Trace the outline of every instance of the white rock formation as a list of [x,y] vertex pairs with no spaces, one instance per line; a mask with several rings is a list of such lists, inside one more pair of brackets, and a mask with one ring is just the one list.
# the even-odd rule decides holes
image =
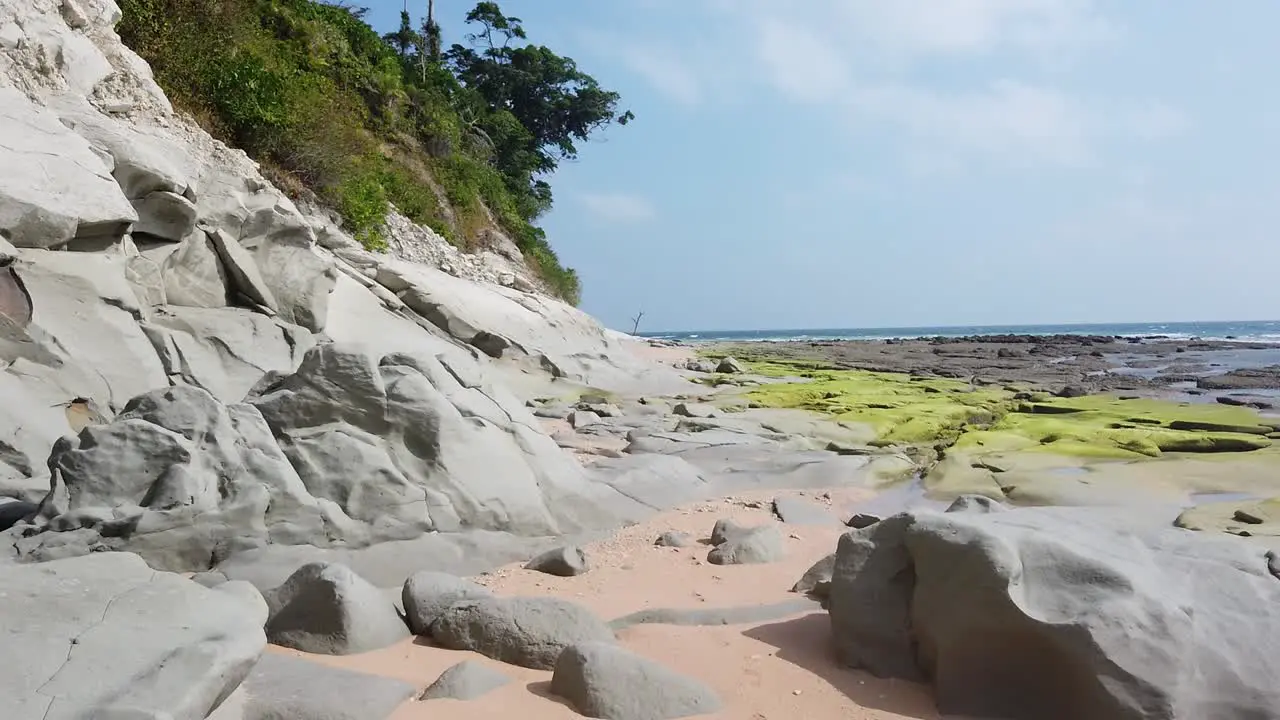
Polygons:
[[134,549],[158,567],[204,568],[235,552],[276,544],[356,547],[436,531],[486,529],[541,536],[606,525],[637,508],[613,487],[590,480],[499,382],[511,374],[561,377],[568,393],[581,384],[608,389],[687,389],[681,377],[641,361],[584,313],[538,294],[511,241],[492,237],[492,251],[468,256],[394,212],[387,222],[394,255],[368,253],[337,227],[331,214],[313,206],[305,213],[269,183],[245,153],[227,147],[175,113],[146,66],[113,32],[121,13],[113,0],[0,0],[0,263],[0,496],[41,504],[14,537],[19,556],[36,561],[108,548]]

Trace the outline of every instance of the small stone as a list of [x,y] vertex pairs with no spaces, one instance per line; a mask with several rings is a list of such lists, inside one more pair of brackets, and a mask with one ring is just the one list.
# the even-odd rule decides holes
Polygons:
[[476,661],[464,661],[449,668],[430,686],[419,696],[419,700],[427,700],[445,698],[463,701],[471,701],[511,682],[511,678],[488,666]]
[[1265,523],[1264,519],[1243,509],[1238,509],[1233,513],[1233,518],[1237,521],[1255,525]]
[[571,577],[583,574],[590,569],[584,552],[580,547],[572,546],[567,546],[545,552],[531,559],[524,567],[528,570],[532,570],[561,577]]
[[847,526],[854,529],[863,529],[871,526],[881,521],[881,517],[877,515],[868,513],[855,513],[846,523]]
[[670,531],[664,533],[656,539],[654,544],[657,546],[677,548],[687,547],[693,544],[693,538],[686,533]]

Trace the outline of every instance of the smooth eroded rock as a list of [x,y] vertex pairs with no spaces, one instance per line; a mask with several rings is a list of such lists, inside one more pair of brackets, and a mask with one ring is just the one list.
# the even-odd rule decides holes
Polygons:
[[994,513],[905,513],[840,538],[828,605],[838,651],[845,662],[883,676],[931,680],[941,712],[1019,720],[1153,720],[1272,717],[1280,706],[1280,689],[1273,680],[1280,672],[1280,618],[1273,610],[1280,598],[1280,585],[1268,570],[1264,550],[1243,540],[1132,522],[1127,513],[1090,508],[1023,508]]
[[777,526],[767,525],[748,529],[740,534],[732,535],[724,542],[716,546],[708,555],[708,563],[719,565],[750,564],[760,564],[780,561],[785,555],[785,541]]
[[94,555],[30,565],[0,565],[0,636],[5,637],[5,650],[0,656],[0,702],[5,720],[83,720],[133,711],[136,717],[162,717],[177,720],[202,720],[246,677],[266,647],[262,627],[238,599],[213,591],[173,574],[155,572],[134,554],[100,553]]
[[552,669],[561,652],[568,646],[583,642],[614,642],[614,635],[607,625],[585,608],[565,600],[549,597],[526,597],[504,598],[493,597],[456,603],[442,612],[432,627],[432,637],[444,647],[457,650],[471,650],[496,660],[534,669]]
[[407,621],[412,632],[418,635],[429,635],[432,625],[442,612],[457,602],[492,597],[491,591],[471,581],[445,573],[425,571],[416,573],[407,580],[402,590],[402,601]]
[[611,720],[667,720],[717,712],[723,707],[716,693],[701,682],[675,672],[655,662],[616,645],[605,643],[580,643],[566,649],[555,664],[551,685],[551,692],[571,702],[578,711],[589,717]]
[[481,662],[465,661],[447,669],[421,694],[419,699],[425,700],[446,698],[463,701],[474,700],[490,692],[511,682],[511,678]]
[[582,548],[575,546],[567,546],[548,551],[533,558],[523,567],[527,569],[562,577],[570,577],[584,574],[590,569],[585,553]]
[[264,594],[271,612],[266,627],[267,637],[275,644],[317,654],[342,655],[366,652],[387,647],[409,636],[409,630],[381,591],[341,564],[311,563],[300,568],[281,586]]

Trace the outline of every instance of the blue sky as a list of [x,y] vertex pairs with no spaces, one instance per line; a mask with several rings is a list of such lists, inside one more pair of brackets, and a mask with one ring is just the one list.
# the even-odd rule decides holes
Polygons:
[[[583,308],[614,327],[630,329],[629,317],[644,309],[642,330],[916,326],[966,324],[1255,319],[1280,318],[1280,100],[1274,79],[1280,48],[1273,40],[1280,5],[1271,0],[1233,0],[1229,3],[1072,0],[506,0],[502,9],[523,19],[531,40],[573,57],[605,86],[620,92],[638,119],[590,143],[552,179],[557,205],[543,223],[562,260],[579,271],[585,286]],[[460,40],[471,0],[436,0],[447,43]],[[396,25],[400,0],[364,0],[380,30]]]

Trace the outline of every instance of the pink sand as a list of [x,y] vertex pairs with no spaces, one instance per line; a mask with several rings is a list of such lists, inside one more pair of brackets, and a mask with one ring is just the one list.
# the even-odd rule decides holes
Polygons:
[[[725,711],[706,717],[790,720],[801,718],[863,720],[897,718],[938,719],[927,689],[915,684],[883,680],[841,666],[834,657],[827,613],[816,611],[781,620],[717,627],[639,626],[620,632],[619,642],[632,650],[711,685],[725,701]],[[552,595],[582,603],[607,620],[646,608],[724,607],[784,602],[798,597],[787,591],[809,566],[834,549],[841,527],[782,526],[788,536],[786,560],[766,565],[714,566],[705,562],[709,547],[701,544],[679,549],[653,546],[654,538],[668,530],[688,532],[696,538],[707,537],[716,519],[727,516],[748,524],[775,522],[768,507],[775,492],[760,492],[716,502],[706,502],[665,513],[585,548],[592,570],[576,578],[559,578],[508,566],[475,579],[502,595]],[[445,669],[464,660],[478,660],[499,669],[516,681],[475,701],[408,700],[392,715],[393,720],[452,720],[492,718],[506,720],[571,720],[582,717],[546,692],[551,673],[508,666],[476,655],[433,647],[425,640],[411,640],[377,652],[343,657],[308,656],[316,662],[401,679],[423,690]],[[866,490],[798,493],[842,507],[867,496]]]

